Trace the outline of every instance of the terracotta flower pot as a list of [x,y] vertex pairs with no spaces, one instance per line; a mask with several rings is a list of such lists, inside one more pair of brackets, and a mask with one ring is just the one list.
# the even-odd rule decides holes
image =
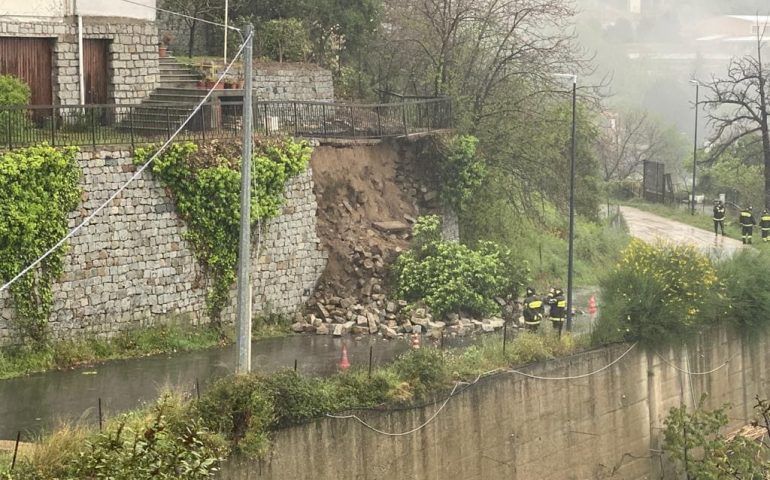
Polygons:
[[163,45],[160,45],[159,48],[159,58],[165,58],[167,53],[167,47]]

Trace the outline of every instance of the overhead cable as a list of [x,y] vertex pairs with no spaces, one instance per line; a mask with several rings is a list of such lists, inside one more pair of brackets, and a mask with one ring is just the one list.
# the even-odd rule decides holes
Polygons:
[[69,239],[79,232],[83,228],[97,215],[107,206],[135,180],[139,178],[144,170],[151,165],[154,160],[163,152],[174,139],[186,126],[192,118],[210,98],[213,92],[222,81],[241,54],[247,42],[243,42],[233,60],[226,67],[224,71],[219,77],[214,85],[200,101],[192,112],[166,141],[130,178],[103,203],[53,246],[9,281],[0,287],[0,293],[6,290],[23,276],[35,267],[59,248]]
[[434,421],[443,410],[451,399],[457,394],[457,390],[460,385],[466,385],[462,392],[478,383],[482,378],[499,373],[512,373],[539,380],[573,380],[585,378],[597,374],[610,368],[621,360],[637,346],[637,343],[633,343],[623,354],[608,364],[592,372],[580,375],[572,376],[548,377],[533,375],[513,369],[499,368],[479,374],[473,382],[456,382],[452,390],[433,415],[420,425],[414,428],[404,432],[388,432],[378,429],[354,414],[348,415],[337,415],[327,414],[326,417],[334,419],[352,419],[358,422],[368,429],[382,435],[394,437],[410,435],[424,428]]
[[155,6],[151,6],[138,2],[130,0],[120,0],[120,1],[160,12],[204,23],[240,32],[240,29],[232,26],[217,22],[200,18],[177,12],[165,9]]

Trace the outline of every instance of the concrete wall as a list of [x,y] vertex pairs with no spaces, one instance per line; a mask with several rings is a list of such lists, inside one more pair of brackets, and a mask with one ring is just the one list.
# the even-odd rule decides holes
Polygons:
[[[732,427],[743,425],[751,416],[755,395],[769,396],[770,336],[767,332],[749,341],[721,330],[699,338],[696,348],[655,351],[636,348],[608,370],[581,379],[561,381],[544,381],[505,373],[484,380],[453,398],[435,421],[412,435],[388,437],[364,428],[353,420],[325,419],[276,433],[272,456],[265,463],[232,463],[225,468],[220,479],[406,480],[411,479],[472,480],[659,479],[664,468],[669,476],[671,465],[659,456],[665,417],[670,409],[683,403],[690,405],[707,391],[711,407],[730,401]],[[523,368],[528,373],[544,376],[578,376],[597,371],[619,357],[629,346],[620,345]],[[427,421],[439,406],[383,413],[365,412],[358,414],[375,427],[390,432],[405,432]],[[708,375],[685,375],[676,368],[705,373],[731,360],[726,366]]]
[[[60,339],[90,336],[108,337],[124,330],[181,318],[186,322],[196,324],[208,321],[205,315],[205,288],[199,265],[184,237],[186,227],[176,214],[173,201],[162,186],[146,171],[114,203],[95,218],[93,222],[71,240],[71,248],[65,259],[64,275],[54,286],[55,303],[50,325],[53,336]],[[258,258],[254,246],[252,263],[254,311],[258,313],[265,310],[292,313],[306,300],[325,266],[326,258],[316,234],[315,212],[317,207],[313,188],[312,175],[309,171],[288,182],[282,215],[268,222]],[[84,199],[79,210],[70,217],[69,227],[73,227],[124,183],[135,171],[129,152],[122,150],[99,150],[81,153]],[[7,294],[0,294],[0,344],[14,343],[14,334],[9,320],[14,316]],[[235,318],[232,306],[224,311],[225,321]]]
[[[120,17],[144,20],[155,20],[156,0],[132,0],[134,4],[128,3],[121,0],[3,0],[0,6],[0,15],[8,16],[44,18],[61,17],[78,14],[86,16],[107,17]],[[135,2],[146,6],[135,5]]]
[[[109,52],[109,60],[110,72],[105,72],[110,78],[110,98],[116,104],[138,104],[155,89],[159,81],[158,32],[154,22],[116,18],[86,17],[84,21],[84,38],[103,39],[110,41]],[[78,60],[77,24],[74,17],[41,20],[25,19],[21,21],[6,17],[0,17],[0,36],[49,38],[53,39],[53,98],[55,104],[68,105],[81,104],[79,83]]]

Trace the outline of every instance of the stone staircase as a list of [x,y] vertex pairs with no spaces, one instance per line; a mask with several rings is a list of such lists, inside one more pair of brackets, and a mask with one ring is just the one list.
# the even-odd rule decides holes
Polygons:
[[[160,86],[153,91],[141,104],[133,108],[130,118],[123,121],[123,127],[132,129],[136,136],[150,136],[167,135],[175,131],[198,103],[204,98],[206,91],[197,87],[197,82],[202,78],[199,74],[187,66],[180,63],[172,55],[160,59]],[[202,129],[204,119],[200,113],[188,123],[188,129]]]

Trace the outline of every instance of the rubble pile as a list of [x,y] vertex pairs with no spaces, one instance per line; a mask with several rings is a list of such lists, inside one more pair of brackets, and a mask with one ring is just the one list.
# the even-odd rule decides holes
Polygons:
[[389,297],[389,267],[403,250],[408,249],[412,226],[420,213],[432,213],[438,206],[437,194],[422,182],[413,158],[401,163],[391,148],[369,149],[364,156],[356,148],[334,150],[335,157],[314,154],[313,173],[317,203],[318,235],[328,256],[327,266],[313,293],[305,305],[304,314],[297,317],[292,327],[293,331],[335,336],[377,334],[389,339],[414,333],[465,335],[475,331],[490,331],[503,327],[503,320],[499,318],[479,320],[462,315],[451,315],[445,320],[434,318],[426,307],[407,307],[407,302]]

